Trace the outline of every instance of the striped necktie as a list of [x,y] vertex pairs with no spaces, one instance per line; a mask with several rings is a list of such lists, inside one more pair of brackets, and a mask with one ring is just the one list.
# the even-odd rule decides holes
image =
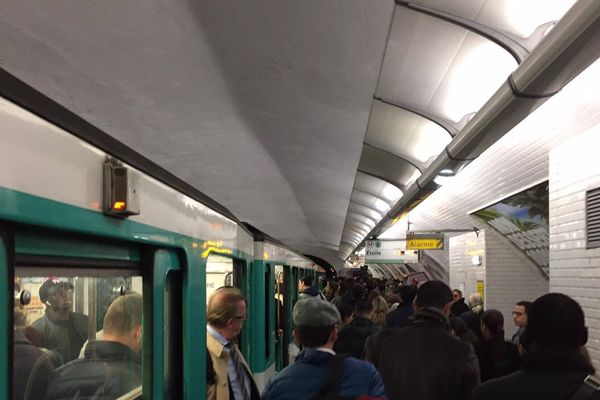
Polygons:
[[250,400],[251,398],[249,391],[249,385],[248,378],[245,371],[244,367],[238,355],[237,350],[237,346],[233,343],[229,342],[226,346],[230,349],[229,355],[230,359],[233,364],[235,372],[241,388],[243,398],[238,400]]

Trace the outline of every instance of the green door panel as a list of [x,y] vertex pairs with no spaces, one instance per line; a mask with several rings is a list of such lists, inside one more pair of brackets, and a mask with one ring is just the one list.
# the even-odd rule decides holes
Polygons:
[[141,261],[141,256],[139,248],[130,244],[126,244],[108,240],[91,239],[79,236],[73,236],[62,233],[59,235],[53,232],[43,231],[37,231],[22,229],[15,232],[15,251],[19,254],[72,257],[130,261],[137,262]]

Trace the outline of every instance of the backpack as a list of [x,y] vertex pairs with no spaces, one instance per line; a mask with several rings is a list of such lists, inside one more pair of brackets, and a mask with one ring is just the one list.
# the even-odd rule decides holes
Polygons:
[[340,384],[344,360],[348,356],[345,354],[336,354],[331,360],[327,372],[325,380],[313,400],[343,400],[339,393],[340,389]]
[[313,400],[384,400],[381,398],[377,398],[367,395],[362,395],[356,398],[351,399],[349,398],[343,397],[339,394],[341,383],[341,378],[343,367],[344,359],[348,357],[348,354],[336,354],[330,362],[325,380]]
[[578,389],[568,400],[595,400],[600,399],[600,383],[594,379],[592,375],[588,375],[582,384]]

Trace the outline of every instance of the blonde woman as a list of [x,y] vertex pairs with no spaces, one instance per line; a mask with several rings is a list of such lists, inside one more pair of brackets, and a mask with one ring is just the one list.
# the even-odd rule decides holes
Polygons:
[[483,300],[482,296],[478,293],[473,293],[468,298],[470,310],[460,315],[459,317],[464,320],[466,324],[468,329],[472,331],[477,337],[481,342],[482,338],[480,328],[480,323],[481,315],[484,310],[483,304]]
[[373,311],[371,315],[371,319],[378,327],[383,328],[385,327],[385,319],[388,312],[388,306],[386,300],[381,296],[376,296],[372,301],[373,307]]

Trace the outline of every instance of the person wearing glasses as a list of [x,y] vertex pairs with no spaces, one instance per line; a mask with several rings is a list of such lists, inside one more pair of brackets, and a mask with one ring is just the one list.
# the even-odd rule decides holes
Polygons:
[[528,311],[532,303],[527,301],[520,301],[515,304],[512,314],[514,324],[518,329],[512,337],[511,342],[515,345],[519,345],[520,338],[524,331],[528,321]]
[[454,289],[452,292],[453,301],[450,312],[450,317],[457,317],[462,314],[469,311],[469,306],[465,302],[462,291],[458,289]]
[[229,287],[221,287],[214,292],[209,299],[207,307],[207,349],[209,357],[207,357],[207,380],[207,400],[260,400],[260,395],[249,368],[235,341],[241,331],[247,316],[246,311],[246,299],[237,288]]

